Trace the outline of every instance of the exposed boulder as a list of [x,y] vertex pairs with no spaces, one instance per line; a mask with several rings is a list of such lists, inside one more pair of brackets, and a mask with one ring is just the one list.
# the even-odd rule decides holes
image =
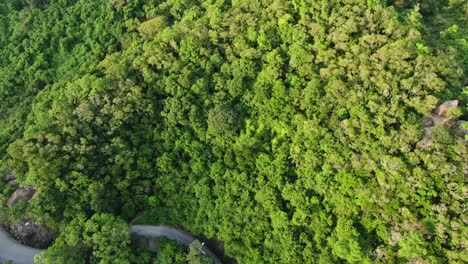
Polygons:
[[444,123],[445,121],[443,117],[436,115],[433,114],[428,117],[429,118],[430,118],[432,124],[429,126],[433,127],[437,125],[445,124]]
[[436,109],[435,114],[439,116],[446,117],[447,112],[452,109],[456,108],[458,106],[459,102],[458,100],[451,100],[443,103]]
[[430,127],[434,125],[434,122],[432,117],[430,116],[425,116],[423,119],[424,127]]
[[17,179],[14,179],[9,181],[8,180],[7,185],[9,185],[18,186],[19,184]]
[[36,192],[33,188],[19,188],[11,195],[6,204],[8,206],[10,206],[16,203],[20,200],[24,199],[28,200],[32,198]]
[[39,192],[35,191],[35,192],[32,197],[31,200],[37,199],[38,195],[39,197]]
[[57,236],[57,232],[45,226],[37,224],[33,219],[24,219],[17,222],[9,222],[2,224],[5,230],[16,240],[22,244],[36,248],[45,249],[51,245]]
[[5,182],[9,182],[16,179],[15,171],[12,169],[8,169],[4,172],[4,176],[3,178]]
[[424,117],[422,121],[426,131],[425,135],[423,139],[417,143],[416,147],[419,149],[426,149],[432,145],[432,132],[435,127],[441,125],[446,125],[452,127],[456,125],[457,129],[458,135],[463,138],[467,133],[465,129],[461,125],[467,121],[456,121],[456,120],[446,116],[449,111],[458,107],[459,101],[457,100],[451,100],[443,103],[435,110],[433,114]]
[[427,127],[425,128],[426,132],[425,136],[422,140],[417,143],[416,147],[419,149],[425,149],[431,146],[432,144],[432,134],[433,126],[431,127]]

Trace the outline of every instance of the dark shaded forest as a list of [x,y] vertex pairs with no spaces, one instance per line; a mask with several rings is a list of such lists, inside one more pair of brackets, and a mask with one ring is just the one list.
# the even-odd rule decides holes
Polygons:
[[[176,244],[163,243],[160,254],[151,254],[133,244],[127,223],[138,217],[144,224],[164,224],[183,227],[191,233],[224,241],[225,254],[245,263],[468,263],[466,210],[468,162],[466,128],[468,116],[468,3],[464,0],[278,0],[258,1],[236,0],[5,0],[0,3],[0,175],[14,174],[20,187],[35,188],[34,198],[0,209],[1,221],[30,218],[60,232],[48,254],[40,257],[46,263],[206,263],[195,257],[189,261]],[[447,111],[431,131],[431,142],[423,147],[416,146],[426,137],[425,120],[446,100],[458,100],[458,106]],[[0,180],[1,203],[5,204],[16,188]]]

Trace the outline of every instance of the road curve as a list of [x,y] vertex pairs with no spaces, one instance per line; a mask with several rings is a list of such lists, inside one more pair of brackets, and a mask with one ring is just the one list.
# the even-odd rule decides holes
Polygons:
[[9,236],[7,232],[0,227],[0,262],[2,263],[8,260],[12,260],[16,264],[27,264],[34,263],[34,256],[42,252],[44,250],[37,249],[23,245],[19,243]]
[[[10,260],[15,264],[34,264],[34,256],[44,251],[44,250],[37,249],[26,246],[19,243],[12,238],[0,226],[0,263],[4,263],[5,261]],[[196,238],[190,234],[181,230],[167,226],[156,226],[136,225],[132,225],[130,230],[132,234],[139,236],[150,237],[165,237],[171,240],[175,240],[188,247]],[[220,264],[222,263],[213,252],[206,247],[202,246],[201,251],[212,258],[215,264]]]
[[[196,238],[190,234],[186,232],[172,227],[166,226],[159,226],[137,225],[131,225],[131,233],[138,236],[151,237],[165,237],[171,240],[175,240],[179,242],[188,247]],[[208,247],[202,246],[199,251],[203,252],[207,255],[212,258],[215,264],[220,264],[222,263],[217,257]]]

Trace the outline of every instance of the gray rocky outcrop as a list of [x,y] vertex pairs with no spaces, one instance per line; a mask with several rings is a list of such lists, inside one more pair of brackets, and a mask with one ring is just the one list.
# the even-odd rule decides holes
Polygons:
[[37,223],[32,219],[28,218],[19,221],[13,222],[6,222],[3,226],[14,239],[24,245],[42,249],[50,246],[57,236],[57,232],[43,225]]

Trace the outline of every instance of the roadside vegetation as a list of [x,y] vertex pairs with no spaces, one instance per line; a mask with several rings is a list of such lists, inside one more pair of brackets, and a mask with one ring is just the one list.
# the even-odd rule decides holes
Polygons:
[[[468,81],[468,3],[464,0],[324,0],[258,1],[236,0],[5,0],[0,2],[0,175],[14,172],[17,186],[0,181],[0,203],[5,204],[17,187],[31,187],[37,192],[31,200],[0,208],[1,221],[30,218],[61,232],[42,263],[187,263],[187,254],[170,242],[163,244],[157,256],[135,248],[127,224],[139,214],[143,223],[181,226],[192,233],[224,241],[225,253],[244,263],[468,263],[466,212],[467,143],[462,121],[468,119]],[[458,106],[443,114],[444,121],[431,129],[431,144],[417,147],[426,134],[424,119],[446,100],[457,100]],[[206,263],[194,253],[192,263]]]

